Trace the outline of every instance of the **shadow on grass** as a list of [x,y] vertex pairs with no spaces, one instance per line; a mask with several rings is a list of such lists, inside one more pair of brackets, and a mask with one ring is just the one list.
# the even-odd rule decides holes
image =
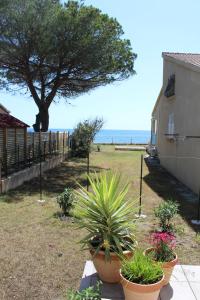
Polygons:
[[[200,226],[197,226],[191,223],[191,220],[197,218],[198,203],[196,195],[162,167],[159,165],[152,165],[148,163],[148,159],[145,159],[145,161],[149,171],[149,174],[143,177],[143,179],[148,186],[157,193],[159,197],[166,201],[170,199],[176,200],[179,204],[179,212],[181,216],[185,219],[190,227],[196,232],[200,232]],[[184,192],[187,197],[184,197]]]
[[[41,183],[42,189],[42,193],[46,196],[55,197],[65,189],[66,187],[77,188],[79,184],[86,187],[87,183],[86,177],[87,169],[86,160],[84,159],[73,158],[68,161],[62,163],[54,169],[49,170],[42,175],[42,179]],[[40,193],[40,178],[38,177],[26,182],[21,186],[14,190],[10,191],[6,194],[4,194],[0,197],[0,201],[3,201],[9,203],[18,202],[24,200],[25,197],[35,196]],[[106,169],[100,167],[90,166],[90,173],[99,172]]]

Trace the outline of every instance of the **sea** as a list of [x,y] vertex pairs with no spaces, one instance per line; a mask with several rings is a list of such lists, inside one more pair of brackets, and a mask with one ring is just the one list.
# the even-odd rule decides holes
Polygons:
[[[150,130],[117,130],[103,129],[99,131],[99,132],[96,136],[94,142],[95,143],[115,144],[146,144],[150,141],[150,137],[151,133]],[[49,129],[52,131],[66,131],[66,129]],[[70,133],[74,130],[71,129],[67,129]]]
[[[94,143],[113,144],[147,144],[150,140],[150,136],[151,134],[150,130],[121,130],[101,129],[97,134],[95,138]],[[48,130],[53,132],[57,131],[61,131],[59,132],[67,131],[71,133],[73,132],[73,129],[49,128],[51,129]],[[29,127],[28,131],[33,131],[33,129]]]

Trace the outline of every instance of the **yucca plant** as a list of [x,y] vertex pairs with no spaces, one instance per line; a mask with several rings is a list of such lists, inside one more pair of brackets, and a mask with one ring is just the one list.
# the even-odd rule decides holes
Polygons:
[[121,178],[119,174],[113,174],[111,171],[106,173],[96,174],[92,177],[88,175],[89,182],[91,187],[91,191],[87,191],[83,186],[77,193],[77,202],[75,212],[79,228],[85,228],[89,233],[81,242],[84,248],[89,248],[94,250],[94,256],[102,249],[105,253],[105,259],[110,261],[111,252],[115,253],[119,256],[123,255],[123,250],[128,250],[133,251],[136,243],[135,238],[133,234],[135,225],[134,223],[135,202],[131,200],[127,200],[127,193],[129,188],[129,184],[122,186],[121,183]]

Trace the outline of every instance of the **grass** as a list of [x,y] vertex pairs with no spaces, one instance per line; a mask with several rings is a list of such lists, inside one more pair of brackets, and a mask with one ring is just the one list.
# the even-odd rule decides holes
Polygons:
[[[49,299],[62,300],[67,288],[78,288],[84,266],[85,260],[90,258],[87,251],[81,252],[78,242],[84,235],[84,230],[75,230],[73,220],[62,221],[54,216],[59,210],[56,200],[57,195],[63,191],[66,186],[77,188],[77,183],[86,184],[86,163],[84,159],[79,160],[75,159],[63,163],[58,167],[45,174],[43,181],[43,197],[46,201],[43,206],[37,202],[39,198],[39,180],[35,179],[19,188],[0,197],[0,290],[1,300],[21,300],[34,299],[45,300]],[[196,209],[194,204],[184,201],[181,195],[176,191],[173,178],[163,170],[149,170],[144,163],[143,198],[143,211],[148,217],[138,223],[136,234],[139,244],[144,248],[148,246],[149,231],[153,229],[156,224],[153,213],[153,208],[160,202],[172,197],[181,203],[180,212],[175,221],[179,228],[178,237],[177,252],[181,263],[188,264],[200,264],[199,252],[200,248],[199,238],[197,238],[198,227],[192,227],[189,221],[195,215]],[[130,199],[138,199],[139,193],[139,181],[140,159],[141,152],[114,151],[114,146],[101,146],[101,152],[94,151],[91,155],[91,172],[111,169],[120,171],[125,182],[129,181],[131,185],[129,192]]]

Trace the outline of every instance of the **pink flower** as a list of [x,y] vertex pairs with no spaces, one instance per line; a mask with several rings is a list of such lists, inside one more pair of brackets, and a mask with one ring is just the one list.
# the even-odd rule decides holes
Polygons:
[[151,243],[155,248],[159,248],[165,245],[169,247],[170,249],[174,249],[176,245],[176,240],[175,236],[171,233],[165,232],[153,232],[151,236]]

